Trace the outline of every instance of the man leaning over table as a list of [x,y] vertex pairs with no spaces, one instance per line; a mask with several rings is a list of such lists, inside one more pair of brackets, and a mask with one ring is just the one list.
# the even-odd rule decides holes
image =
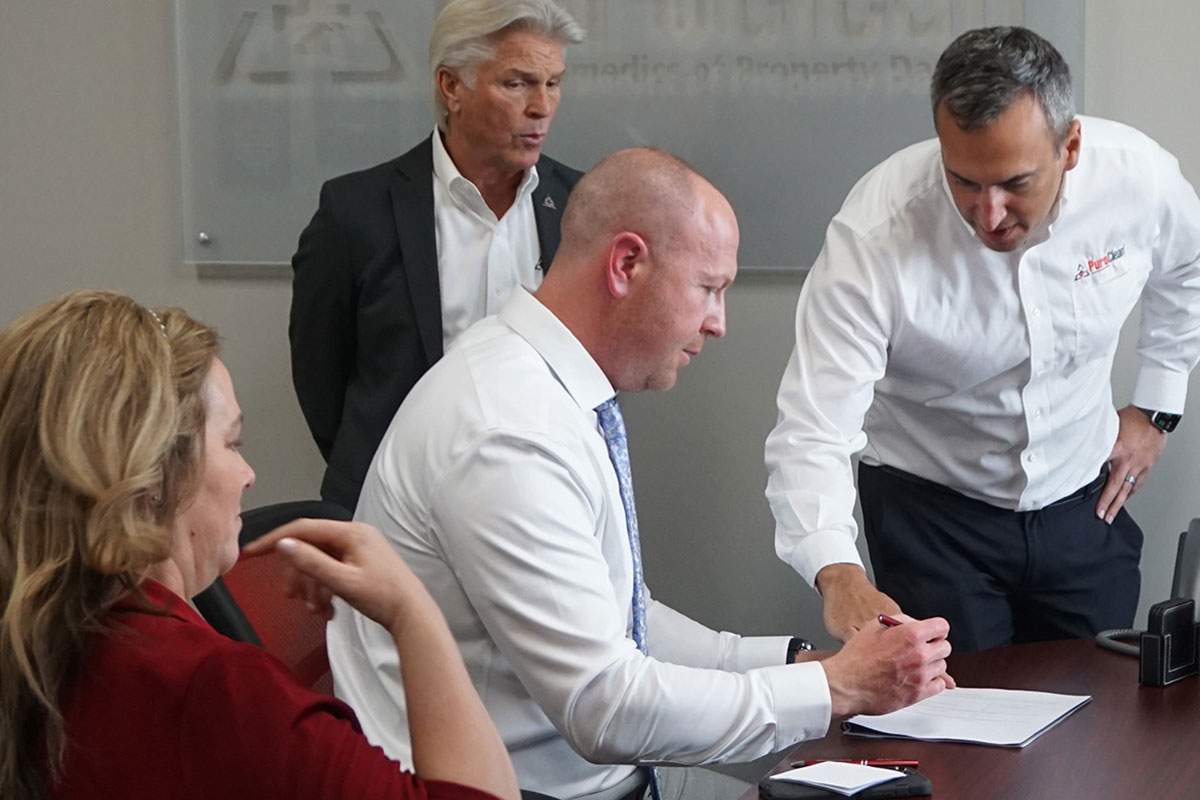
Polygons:
[[[823,594],[826,626],[845,639],[883,612],[946,616],[956,650],[977,650],[1016,641],[1090,636],[1100,629],[1130,627],[1138,600],[1142,533],[1123,505],[1145,483],[1183,409],[1189,373],[1200,355],[1200,202],[1172,156],[1147,136],[1118,122],[1074,115],[1069,70],[1054,46],[1028,29],[1001,27],[967,31],[942,54],[932,78],[932,100],[937,137],[893,154],[859,181],[828,228],[824,247],[802,289],[796,313],[796,347],[778,390],[779,421],[766,443],[769,500],[777,522],[776,551]],[[1139,368],[1130,406],[1114,409],[1110,376],[1121,326],[1140,297],[1142,304]],[[877,588],[869,583],[854,545],[852,454],[861,450],[858,490]]]
[[[831,720],[855,713],[896,709],[938,692],[953,681],[945,673],[946,623],[936,619],[865,630],[834,654],[804,653],[790,637],[745,637],[712,631],[652,599],[642,579],[632,480],[616,392],[671,388],[679,369],[699,355],[707,339],[725,334],[724,296],[737,271],[738,227],[733,211],[719,191],[679,160],[659,151],[636,149],[610,155],[580,181],[568,201],[557,258],[536,295],[520,290],[499,315],[475,324],[415,388],[397,414],[369,470],[357,515],[382,529],[442,607],[481,696],[509,748],[522,786],[565,799],[613,800],[647,796],[698,799],[736,796],[746,786],[708,770],[661,769],[661,787],[647,764],[695,765],[749,760],[826,733]],[[341,605],[327,633],[338,694],[355,708],[369,737],[393,755],[408,752],[396,658],[383,629]]]

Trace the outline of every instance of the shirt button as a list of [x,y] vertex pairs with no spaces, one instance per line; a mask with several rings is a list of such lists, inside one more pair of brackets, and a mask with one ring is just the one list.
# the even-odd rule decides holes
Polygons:
[[1034,417],[1039,419],[1041,418],[1043,413],[1041,409],[1039,408],[1040,409],[1035,409],[1034,413]]
[[1035,306],[1031,310],[1031,315],[1035,318],[1040,317],[1040,307]]
[[1025,458],[1028,463],[1033,463],[1037,461],[1037,456],[1036,452],[1031,452],[1026,454]]

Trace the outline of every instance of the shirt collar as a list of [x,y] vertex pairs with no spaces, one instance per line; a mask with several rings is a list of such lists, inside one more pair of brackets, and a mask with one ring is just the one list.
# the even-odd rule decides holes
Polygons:
[[[460,173],[445,147],[441,130],[435,127],[432,135],[433,165],[435,180],[442,185],[450,197],[457,202],[474,202],[483,203],[483,198],[477,187]],[[539,177],[536,164],[527,171],[518,189],[514,205],[533,193],[539,184]]]
[[561,384],[583,410],[591,411],[615,395],[615,391],[606,376],[590,354],[563,323],[545,306],[524,288],[519,288],[499,314],[500,319],[536,350]]
[[114,610],[138,613],[152,613],[159,611],[185,622],[207,624],[197,611],[182,598],[160,583],[151,579],[144,579],[140,586],[141,592],[149,603],[149,608],[136,593],[127,594],[115,603]]
[[1063,175],[1059,195],[1047,217],[1048,231],[1052,232],[1055,225],[1061,217],[1064,210],[1069,204],[1069,190],[1072,184],[1071,177],[1071,171],[1066,171]]

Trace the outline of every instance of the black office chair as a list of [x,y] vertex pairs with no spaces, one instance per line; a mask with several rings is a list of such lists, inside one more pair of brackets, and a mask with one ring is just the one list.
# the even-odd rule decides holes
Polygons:
[[193,599],[194,605],[204,619],[218,632],[236,641],[262,646],[262,642],[254,628],[244,614],[220,576],[211,585]]
[[1172,586],[1171,598],[1193,598],[1200,606],[1200,517],[1190,522],[1188,530],[1182,532],[1179,536]]
[[[276,527],[302,517],[350,520],[353,514],[340,506],[323,501],[314,500],[279,503],[242,512],[243,527],[239,535],[239,547],[243,547]],[[231,639],[263,646],[257,631],[247,618],[241,606],[229,589],[224,579],[219,577],[212,585],[194,598],[195,606],[208,623],[216,630]]]
[[[272,553],[255,559],[241,560],[226,574],[195,599],[197,609],[217,631],[236,640],[259,645],[285,663],[302,683],[318,691],[329,693],[333,690],[325,645],[325,625],[321,618],[308,612],[302,605],[285,598],[278,588],[282,573],[282,561]],[[244,546],[283,524],[302,517],[343,520],[351,520],[352,514],[340,506],[322,501],[298,501],[270,505],[242,513],[243,527],[239,537],[240,546]]]

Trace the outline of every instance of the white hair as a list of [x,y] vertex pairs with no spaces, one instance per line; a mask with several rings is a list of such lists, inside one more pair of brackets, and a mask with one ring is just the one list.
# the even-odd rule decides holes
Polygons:
[[527,31],[545,36],[565,46],[582,42],[586,33],[572,16],[551,0],[450,0],[438,15],[434,23],[429,45],[429,63],[436,123],[444,131],[448,112],[438,87],[437,70],[442,67],[455,71],[468,86],[473,86],[475,67],[494,56],[496,35],[511,31]]

